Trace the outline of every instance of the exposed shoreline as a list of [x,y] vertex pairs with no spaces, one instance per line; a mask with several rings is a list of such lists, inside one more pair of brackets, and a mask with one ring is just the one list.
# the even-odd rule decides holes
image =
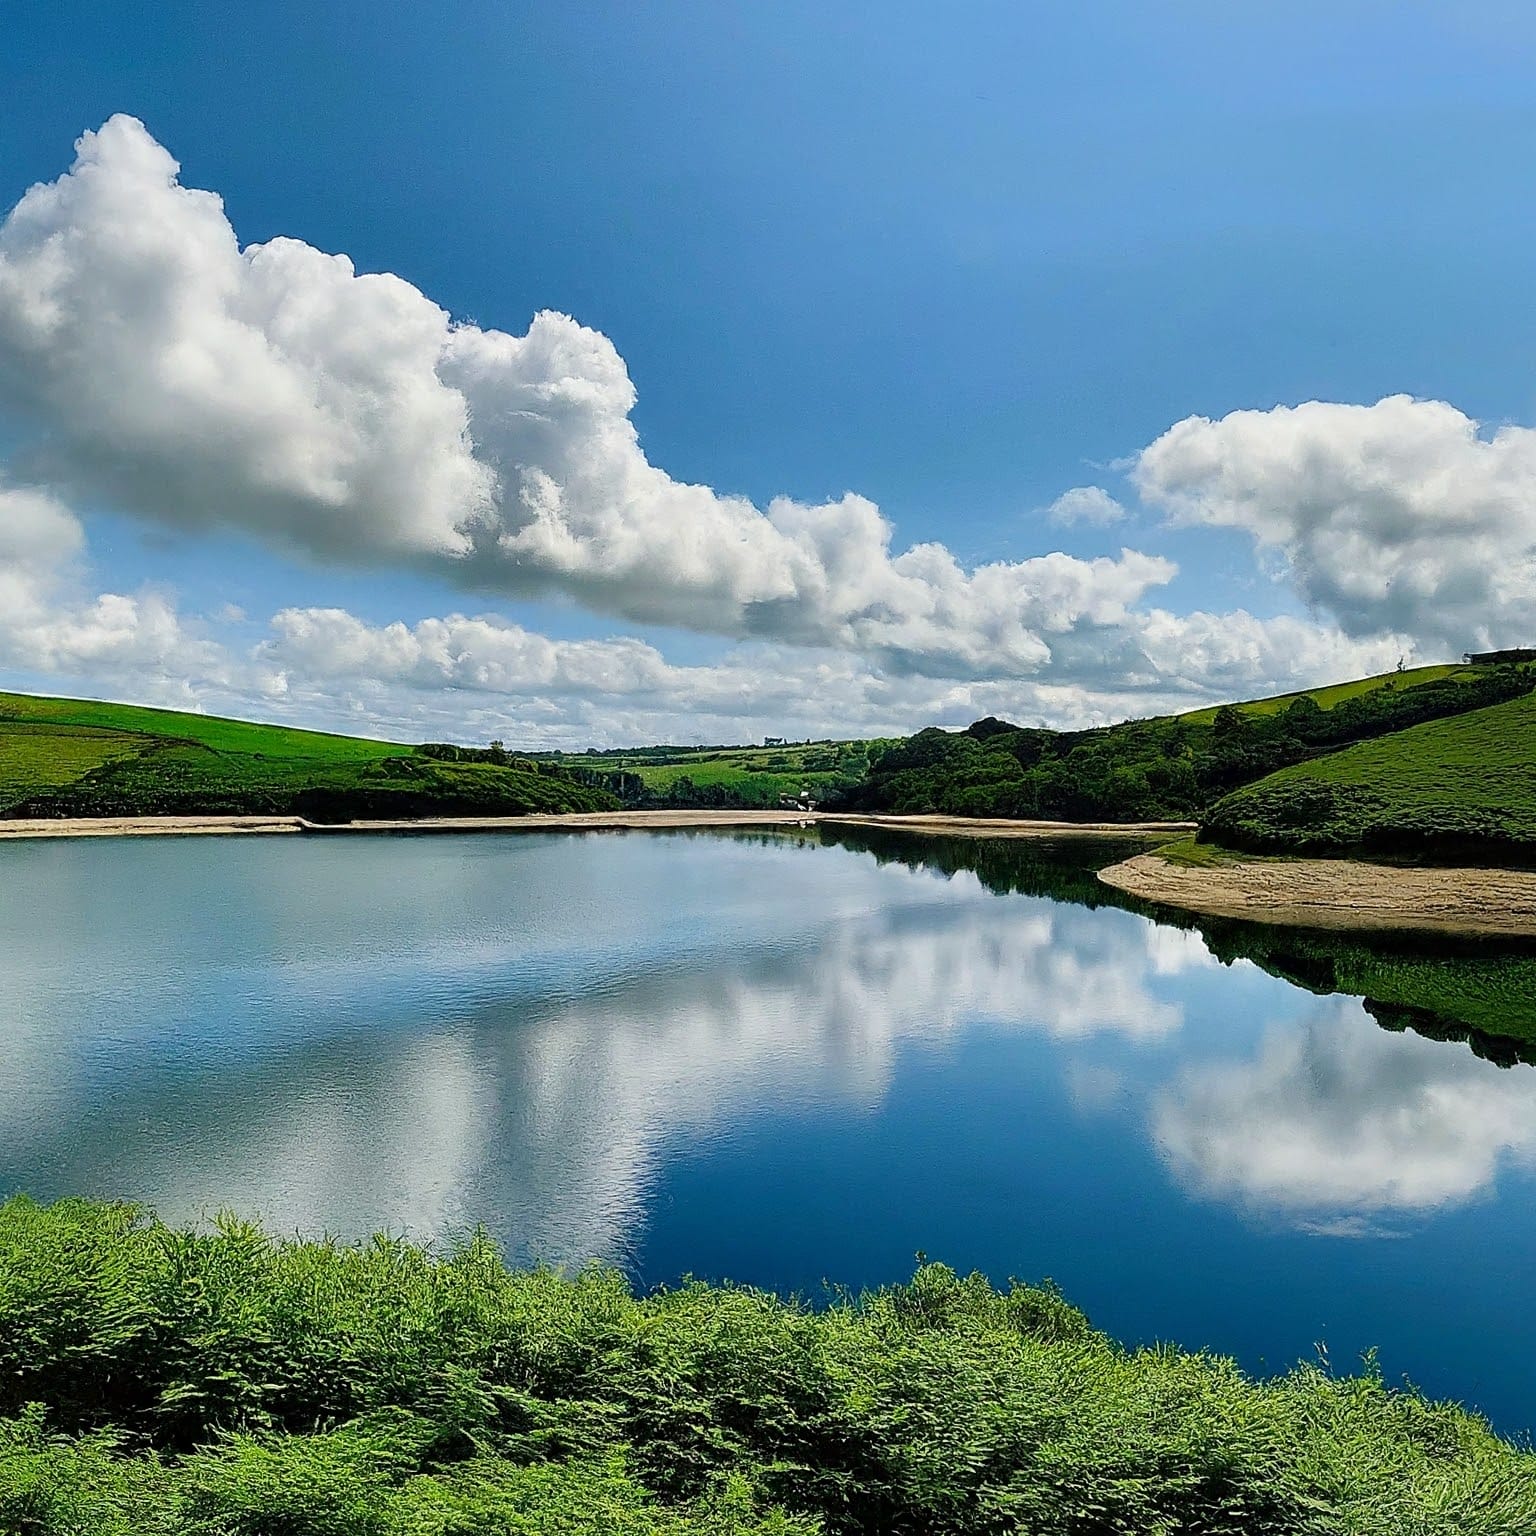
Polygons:
[[1193,823],[1076,823],[965,818],[930,815],[890,816],[773,809],[677,810],[534,814],[512,817],[468,817],[357,821],[339,824],[316,823],[297,816],[196,816],[0,819],[0,840],[122,836],[415,834],[605,830],[666,830],[690,828],[744,828],[827,824],[868,826],[950,835],[1005,838],[1045,836],[1173,836],[1193,830]]
[[1349,859],[1241,859],[1189,867],[1149,852],[1099,871],[1101,882],[1140,899],[1203,916],[1245,920],[1280,926],[1353,930],[1412,930],[1529,937],[1536,936],[1536,871],[1468,867],[1450,868],[1390,866]]

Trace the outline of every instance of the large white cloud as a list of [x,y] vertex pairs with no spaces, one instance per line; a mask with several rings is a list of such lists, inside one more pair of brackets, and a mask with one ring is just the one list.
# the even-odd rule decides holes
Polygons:
[[271,617],[264,636],[252,644],[249,625],[227,634],[228,614],[186,616],[165,591],[94,591],[80,523],[55,497],[37,489],[0,488],[0,668],[20,685],[85,691],[403,738],[506,739],[528,746],[618,745],[643,740],[744,740],[767,733],[797,736],[884,736],[936,723],[959,725],[986,714],[1080,728],[1151,711],[1192,707],[1217,696],[1387,665],[1394,648],[1361,644],[1296,620],[1151,611],[1074,640],[1042,678],[943,677],[869,661],[852,651],[761,641],[738,642],[710,660],[682,666],[636,638],[555,639],[494,615],[432,617],[413,623],[372,624],[340,608],[285,608]]
[[[289,609],[279,612],[253,657],[261,693],[272,700],[345,697],[364,710],[382,711],[380,724],[439,709],[451,694],[461,721],[476,717],[480,735],[507,735],[511,729],[494,712],[513,709],[528,730],[547,722],[552,744],[656,740],[668,735],[713,741],[749,738],[764,733],[810,736],[883,735],[937,722],[954,725],[988,715],[1082,727],[1152,710],[1194,707],[1222,687],[1239,690],[1256,677],[1326,677],[1390,663],[1394,647],[1364,648],[1296,620],[1153,612],[1126,630],[1092,683],[1015,680],[938,679],[918,673],[886,673],[847,653],[767,645],[740,645],[712,664],[672,664],[655,647],[634,639],[556,640],[496,617],[459,615],[378,626],[340,609]],[[1127,654],[1137,657],[1117,676],[1114,664]]]
[[1317,402],[1265,411],[1239,410],[1217,421],[1193,416],[1175,425],[1139,454],[1133,475],[1142,496],[1183,522],[1243,530],[1280,561],[1284,575],[1306,601],[1353,636],[1401,632],[1442,651],[1531,642],[1536,633],[1536,430],[1510,425],[1484,436],[1477,423],[1449,404],[1395,395],[1368,406]]
[[[80,140],[75,166],[56,182],[31,188],[0,225],[0,392],[27,479],[193,531],[227,526],[328,562],[400,565],[437,573],[486,598],[561,591],[596,612],[718,633],[736,646],[710,665],[678,667],[638,640],[549,641],[492,616],[373,627],[333,610],[284,610],[258,654],[222,651],[161,592],[91,594],[83,585],[80,528],[52,491],[6,491],[0,507],[0,668],[127,687],[233,709],[250,697],[318,718],[338,709],[380,729],[472,735],[485,720],[465,699],[517,701],[535,740],[779,731],[880,733],[989,714],[1074,726],[1383,668],[1414,648],[1526,636],[1533,603],[1527,499],[1536,434],[1510,428],[1487,442],[1452,408],[1400,399],[1365,408],[1320,405],[1181,423],[1140,454],[1133,474],[1144,498],[1186,521],[1244,527],[1275,551],[1323,621],[1147,608],[1147,598],[1177,573],[1171,560],[1133,550],[1094,560],[1057,553],[966,569],[936,542],[893,552],[891,527],[871,502],[852,494],[815,506],[780,497],[765,507],[672,479],[645,457],[630,416],[636,392],[610,340],[563,315],[540,313],[522,337],[458,323],[410,284],[284,238],[242,248],[217,196],[180,186],[177,164],[136,119],[118,116]],[[1080,486],[1055,503],[1059,519],[1104,522],[1122,510],[1101,488]]]
[[0,227],[0,388],[33,430],[29,461],[62,486],[84,488],[136,513],[188,527],[232,526],[331,560],[416,563],[480,591],[519,595],[558,588],[598,611],[725,634],[848,648],[905,668],[957,675],[1031,675],[1049,666],[1057,637],[1121,622],[1131,605],[1175,574],[1171,561],[1131,551],[1089,561],[1056,554],[965,571],[944,547],[928,543],[892,554],[892,529],[873,504],[855,494],[812,506],[781,497],[767,507],[674,480],[647,460],[630,417],[636,391],[611,341],[561,314],[540,313],[522,337],[460,323],[398,276],[356,273],[349,261],[287,238],[242,248],[216,195],[180,186],[178,165],[137,120],[120,115],[80,139],[74,167],[54,183],[31,187]]

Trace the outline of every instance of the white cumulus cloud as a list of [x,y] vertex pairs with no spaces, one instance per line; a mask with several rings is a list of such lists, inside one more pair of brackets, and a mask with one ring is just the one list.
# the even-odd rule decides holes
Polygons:
[[1105,526],[1124,520],[1127,510],[1103,489],[1096,486],[1073,487],[1057,497],[1046,511],[1050,521],[1063,527],[1081,523],[1096,526]]
[[232,527],[329,560],[402,563],[435,571],[478,591],[515,595],[560,590],[595,611],[728,635],[851,649],[905,668],[946,674],[1030,676],[1050,666],[1058,639],[1120,621],[1130,606],[1175,574],[1171,561],[1131,551],[1088,562],[1057,554],[966,570],[939,544],[893,551],[891,526],[870,501],[853,494],[815,505],[780,497],[761,510],[747,500],[676,481],[646,459],[630,416],[636,394],[623,360],[606,337],[561,314],[541,312],[521,337],[461,323],[399,276],[357,273],[349,261],[288,238],[242,247],[216,195],[180,185],[178,164],[136,119],[120,115],[80,139],[73,168],[53,183],[31,187],[0,227],[0,390],[30,428],[28,459],[66,488],[82,489],[138,514],[190,528]]
[[1183,523],[1240,529],[1279,561],[1285,577],[1306,602],[1354,637],[1400,632],[1444,653],[1491,645],[1530,644],[1536,636],[1536,430],[1513,425],[1485,434],[1477,422],[1445,402],[1393,396],[1367,406],[1321,402],[1180,421],[1139,454],[1133,476],[1142,497]]

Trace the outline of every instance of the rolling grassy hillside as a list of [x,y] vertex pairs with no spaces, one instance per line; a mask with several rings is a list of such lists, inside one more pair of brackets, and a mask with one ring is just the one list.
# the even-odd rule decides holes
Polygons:
[[1309,698],[1325,711],[1340,703],[1385,689],[1404,689],[1444,680],[1472,680],[1484,672],[1487,668],[1458,663],[1432,665],[1384,673],[1327,686],[1241,702],[1231,706],[1212,706],[1176,717],[1189,725],[1211,724],[1222,707],[1233,707],[1246,714],[1269,715],[1280,713],[1301,698]]
[[617,805],[611,794],[551,765],[530,762],[444,761],[402,744],[121,704],[0,693],[0,817],[184,814],[302,814],[319,820],[457,814],[511,815],[534,811],[595,810]]
[[1281,771],[1221,799],[1202,820],[1202,836],[1230,847],[1252,851],[1335,854],[1357,852],[1428,858],[1536,862],[1536,696],[1528,695],[1490,707],[1418,725]]
[[958,733],[930,729],[899,743],[873,760],[866,781],[845,796],[850,808],[879,811],[1119,821],[1190,818],[1201,814],[1227,794],[1279,770],[1435,719],[1454,716],[1519,697],[1536,687],[1536,672],[1522,666],[1441,666],[1353,681],[1324,689],[1077,732],[1022,728],[992,718]]

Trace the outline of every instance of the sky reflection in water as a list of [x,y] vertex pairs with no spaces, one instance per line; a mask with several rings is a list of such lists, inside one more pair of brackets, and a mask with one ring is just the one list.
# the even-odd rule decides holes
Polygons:
[[[609,835],[457,839],[209,840],[12,845],[1,850],[0,1188],[141,1198],[177,1219],[229,1205],[283,1228],[355,1234],[383,1226],[436,1235],[481,1220],[519,1257],[620,1260],[652,1282],[690,1272],[810,1290],[824,1277],[855,1286],[904,1276],[917,1249],[994,1275],[1052,1276],[1117,1335],[1210,1345],[1277,1368],[1327,1338],[1335,1361],[1380,1344],[1385,1370],[1473,1400],[1511,1428],[1536,1425],[1526,1386],[1536,1354],[1522,1286],[1536,1251],[1530,1196],[1536,1148],[1536,1069],[1495,1067],[1462,1044],[1383,1030],[1355,999],[1311,995],[1245,961],[1222,966],[1199,933],[1040,895],[996,895],[977,878],[792,838]],[[1044,887],[1093,895],[1069,877]]]

